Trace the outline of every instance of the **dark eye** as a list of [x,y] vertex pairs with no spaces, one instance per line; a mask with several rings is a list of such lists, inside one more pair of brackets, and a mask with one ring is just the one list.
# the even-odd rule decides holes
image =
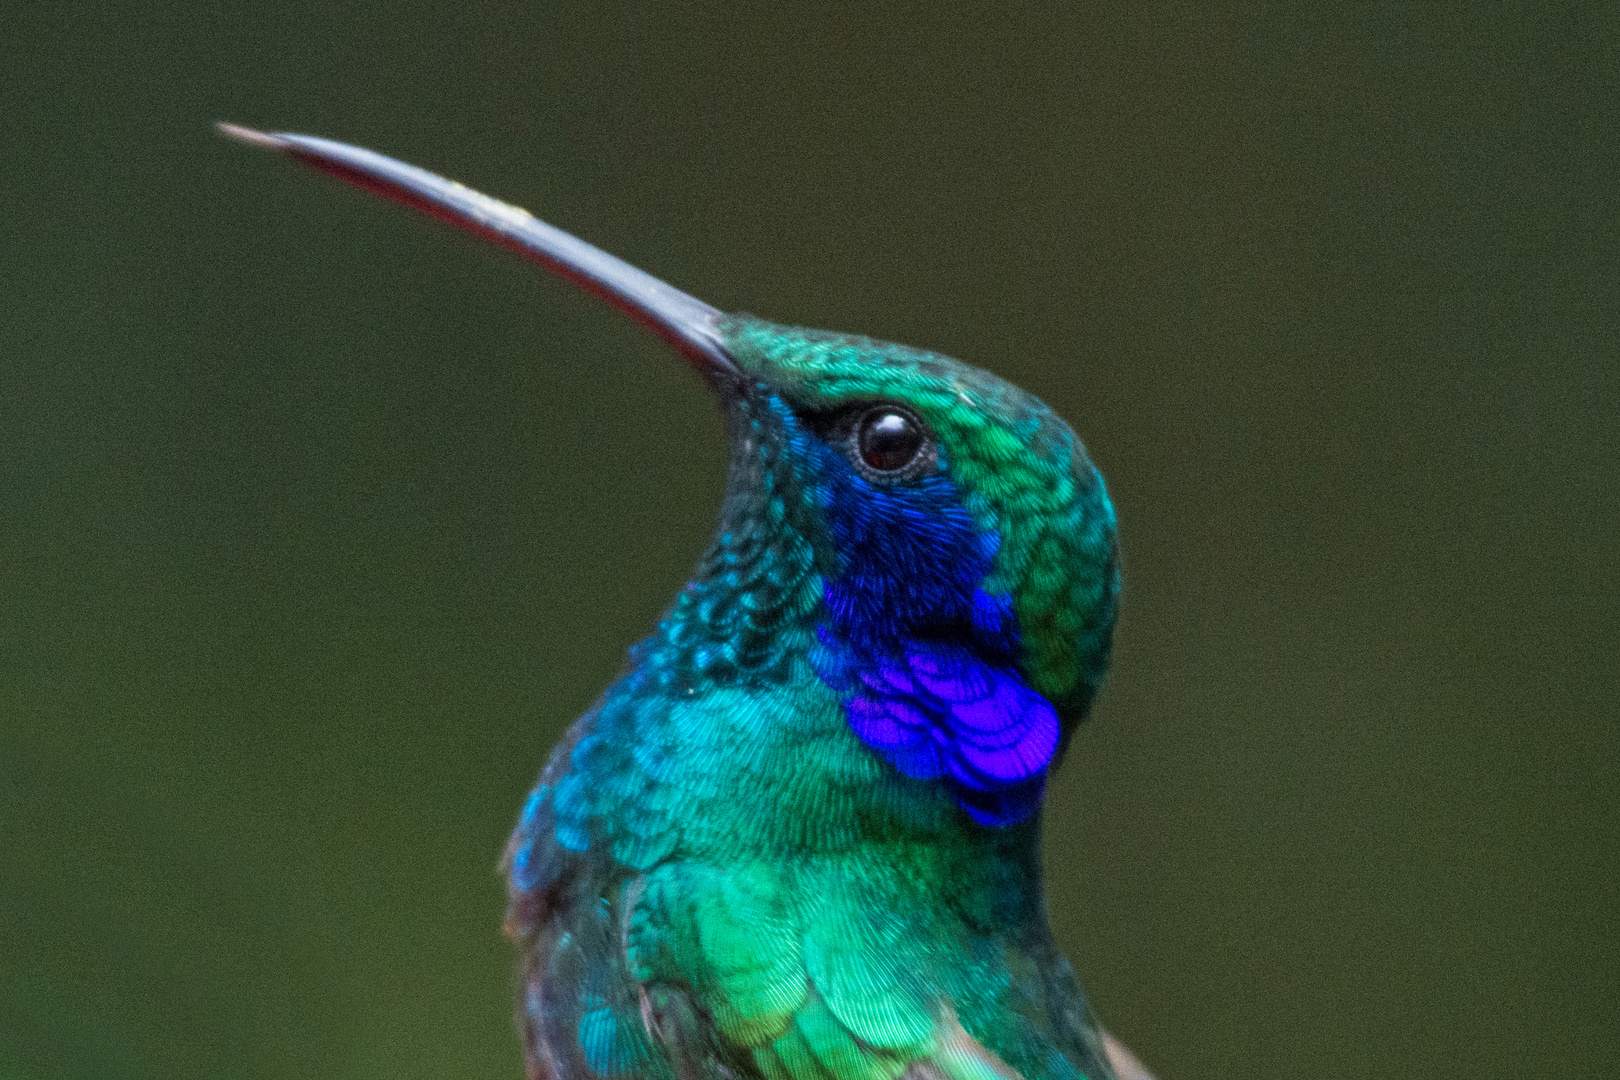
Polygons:
[[918,421],[908,414],[893,407],[880,406],[869,411],[859,420],[855,433],[856,448],[864,465],[877,472],[890,473],[902,471],[915,462],[924,450],[925,435]]

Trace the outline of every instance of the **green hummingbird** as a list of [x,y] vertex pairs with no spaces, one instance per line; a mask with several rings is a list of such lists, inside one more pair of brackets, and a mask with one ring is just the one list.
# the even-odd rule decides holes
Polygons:
[[378,153],[319,138],[221,125],[221,130],[476,232],[529,256],[645,324],[682,353],[716,392],[729,425],[730,464],[717,535],[653,633],[630,651],[627,668],[557,746],[521,812],[504,859],[510,889],[506,927],[522,954],[518,1012],[530,1077],[554,1080],[1065,1080],[1146,1077],[1138,1062],[1103,1032],[1049,930],[1040,875],[1039,822],[1046,780],[1098,690],[1108,663],[1120,585],[1114,513],[1100,474],[1067,424],[1033,396],[989,373],[930,351],[724,313],[519,209]]

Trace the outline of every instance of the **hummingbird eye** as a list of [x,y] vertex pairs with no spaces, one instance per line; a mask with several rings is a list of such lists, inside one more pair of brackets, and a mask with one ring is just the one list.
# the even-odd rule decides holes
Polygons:
[[926,447],[927,439],[920,421],[907,412],[893,406],[883,405],[868,410],[857,422],[854,433],[854,447],[861,462],[874,473],[890,475],[905,471],[922,457]]

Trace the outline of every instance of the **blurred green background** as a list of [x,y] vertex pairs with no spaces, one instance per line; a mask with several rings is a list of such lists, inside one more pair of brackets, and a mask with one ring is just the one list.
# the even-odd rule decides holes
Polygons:
[[601,689],[683,579],[709,534],[722,480],[721,424],[701,385],[651,337],[508,255],[212,134],[214,119],[342,137],[438,170],[523,205],[723,308],[929,346],[1000,371],[1071,419],[1112,483],[1122,524],[1128,587],[1113,676],[1051,793],[1047,844],[1054,924],[1105,1019],[1164,1077],[1611,1077],[1620,1057],[1620,484],[1620,13],[1613,4],[904,5],[392,3],[159,3],[6,4],[0,29],[0,1070],[3,1080],[519,1077],[497,853],[551,742]]

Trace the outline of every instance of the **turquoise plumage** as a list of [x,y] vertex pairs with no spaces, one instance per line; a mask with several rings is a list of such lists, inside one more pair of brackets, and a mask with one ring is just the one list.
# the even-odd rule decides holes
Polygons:
[[511,896],[506,924],[523,957],[519,1013],[531,1076],[570,1080],[1102,1080],[1140,1068],[1102,1034],[1048,929],[1039,866],[1039,807],[1046,779],[1106,670],[1119,586],[1113,513],[1102,480],[1068,427],[1036,399],[992,375],[937,354],[867,339],[791,328],[719,312],[514,208],[390,159],[322,139],[227,130],[511,245],[606,298],[674,343],[716,389],[732,442],[728,483],[717,537],[653,634],[632,650],[627,669],[554,750],[506,851]]

